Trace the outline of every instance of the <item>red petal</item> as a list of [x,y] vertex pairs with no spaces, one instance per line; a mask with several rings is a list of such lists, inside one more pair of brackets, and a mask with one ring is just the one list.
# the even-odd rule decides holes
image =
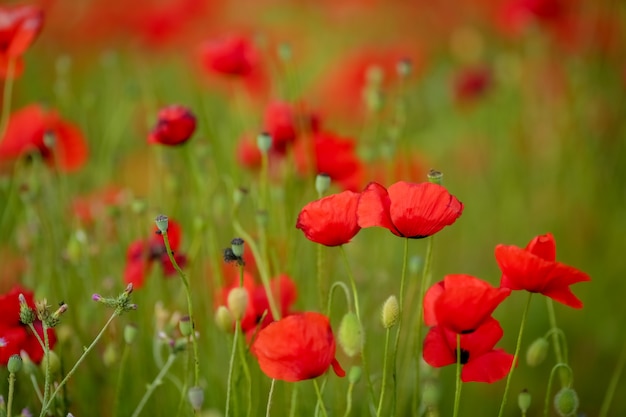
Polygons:
[[464,365],[461,374],[461,380],[464,382],[480,382],[493,383],[507,376],[511,368],[513,361],[514,355],[509,354],[500,349],[498,349],[486,353],[474,359],[471,359],[468,363]]
[[424,318],[424,322],[426,326],[433,326],[437,325],[437,319],[435,313],[434,307],[437,299],[440,297],[444,290],[444,281],[439,281],[430,287],[427,291],[424,297],[423,302]]
[[386,228],[398,236],[402,236],[392,223],[390,215],[390,206],[391,202],[387,190],[381,185],[372,181],[361,193],[358,204],[358,225],[363,228],[376,226]]
[[57,120],[55,124],[52,128],[55,135],[56,143],[53,152],[55,152],[55,161],[61,169],[67,172],[74,171],[82,167],[86,161],[88,156],[88,151],[86,143],[82,133],[78,127],[68,122]]
[[430,329],[424,341],[423,350],[423,357],[426,363],[434,367],[441,367],[456,363],[455,348],[456,341],[451,345],[448,341],[444,329],[440,326],[435,326]]
[[526,248],[527,251],[545,260],[550,261],[556,261],[556,244],[554,238],[552,234],[548,233],[548,234],[537,236],[530,241]]
[[338,246],[349,242],[358,232],[361,229],[357,223],[357,207],[359,199],[359,194],[351,191],[344,191],[344,192],[328,196],[308,204],[301,210],[297,220],[296,228],[301,229],[309,240],[328,246]]

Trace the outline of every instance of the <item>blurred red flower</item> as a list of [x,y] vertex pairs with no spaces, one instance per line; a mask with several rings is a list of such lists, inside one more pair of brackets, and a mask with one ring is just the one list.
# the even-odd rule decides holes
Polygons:
[[67,172],[74,171],[82,167],[87,160],[88,152],[86,142],[80,129],[75,125],[60,118],[55,110],[47,110],[37,104],[31,104],[13,113],[9,120],[5,136],[0,143],[0,161],[11,161],[33,152],[38,152],[47,164]]
[[251,348],[252,353],[256,356],[261,370],[270,378],[291,382],[295,382],[315,378],[325,373],[332,365],[334,372],[342,378],[346,374],[335,358],[336,344],[329,320],[326,316],[315,312],[306,312],[299,314],[291,315],[269,325],[264,329],[260,331]]
[[424,307],[424,321],[427,326],[441,326],[457,333],[464,334],[473,332],[488,319],[501,302],[509,296],[511,290],[507,288],[495,288],[485,281],[469,275],[459,274],[445,275],[443,281],[438,282],[429,288],[425,295],[423,303]]
[[556,262],[556,244],[552,234],[538,236],[532,239],[525,249],[510,245],[497,245],[495,251],[496,260],[502,272],[501,287],[508,288],[512,290],[523,290],[542,294],[568,306],[575,308],[582,308],[583,304],[572,292],[569,286],[579,282],[590,281],[591,279],[586,273],[567,265]]
[[464,205],[457,198],[449,193],[443,186],[429,182],[421,183],[412,183],[401,181],[392,185],[387,189],[375,182],[370,183],[361,194],[358,206],[358,223],[362,228],[375,226],[387,228],[397,236],[411,238],[423,238],[435,234],[446,226],[453,224],[462,213]]
[[0,6],[0,78],[6,78],[9,64],[12,59],[15,65],[13,74],[16,76],[20,74],[23,68],[23,63],[20,56],[27,50],[37,37],[42,28],[44,17],[43,10],[36,6],[23,5],[21,6]]
[[[510,370],[514,356],[501,349],[494,349],[495,344],[502,338],[503,330],[497,321],[492,318],[488,318],[472,333],[460,335],[460,346],[461,350],[460,357],[462,366],[461,377],[462,382],[480,382],[493,383],[505,377]],[[441,326],[435,326],[430,329],[424,341],[423,356],[425,362],[434,367],[441,367],[457,363],[457,346],[456,333]]]
[[454,93],[456,101],[461,104],[468,103],[483,97],[491,87],[493,83],[493,78],[490,69],[484,66],[463,69],[457,73],[454,82]]
[[[248,303],[243,317],[241,323],[241,328],[244,333],[250,334],[256,330],[258,325],[262,329],[275,320],[270,309],[267,293],[263,285],[255,283],[253,276],[247,271],[244,271],[244,279],[243,286],[248,293]],[[293,313],[291,308],[297,297],[297,289],[295,284],[291,278],[286,274],[282,274],[270,280],[270,288],[272,295],[276,301],[282,318]],[[227,304],[228,295],[233,288],[239,287],[239,277],[237,272],[237,276],[233,276],[231,284],[223,288],[217,293],[216,307]]]
[[[20,309],[19,294],[23,294],[29,307],[35,310],[35,305],[33,297],[33,292],[25,289],[16,284],[9,292],[0,296],[0,365],[6,365],[10,357],[15,354],[19,354],[23,350],[29,355],[30,359],[36,363],[42,362],[44,352],[37,339],[28,326],[20,322]],[[49,345],[52,350],[56,343],[56,336],[53,329],[48,329]],[[42,340],[44,336],[41,322],[37,319],[33,324]]]
[[[127,284],[132,283],[135,289],[141,288],[154,262],[160,262],[165,277],[175,275],[176,271],[167,253],[163,237],[155,226],[153,235],[148,239],[137,240],[131,243],[127,249],[126,262],[124,273],[124,282]],[[185,255],[178,252],[182,238],[182,230],[179,224],[171,219],[169,219],[168,232],[168,237],[171,249],[174,253],[174,257],[178,265],[182,268],[186,265],[187,259]]]
[[296,227],[304,232],[306,238],[314,242],[327,246],[338,246],[349,242],[358,232],[361,229],[357,222],[357,207],[360,194],[352,191],[345,191],[340,193],[331,195],[309,203],[303,207],[298,216],[297,220]]
[[73,216],[79,220],[84,225],[90,225],[107,217],[107,210],[123,206],[130,198],[128,190],[112,185],[102,188],[91,192],[87,194],[79,195],[74,198],[71,205]]
[[196,118],[189,108],[179,105],[170,105],[159,110],[157,124],[150,133],[148,139],[148,143],[155,144],[161,144],[171,146],[184,144],[189,139],[194,132],[196,127]]
[[356,153],[356,143],[354,139],[340,137],[330,132],[317,132],[298,141],[294,147],[294,154],[297,171],[302,175],[324,173],[328,175],[334,183],[338,184],[345,190],[359,191],[363,182],[364,166]]

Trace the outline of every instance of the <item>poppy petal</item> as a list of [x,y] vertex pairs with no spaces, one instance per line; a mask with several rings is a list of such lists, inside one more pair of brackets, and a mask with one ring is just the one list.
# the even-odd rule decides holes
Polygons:
[[464,365],[461,374],[461,380],[464,382],[481,382],[492,383],[502,379],[509,373],[515,355],[507,353],[501,349],[497,349],[486,353],[470,361]]
[[360,227],[364,228],[377,226],[386,228],[396,235],[403,236],[392,223],[390,215],[390,208],[391,202],[387,190],[380,184],[373,182],[366,186],[366,187],[361,193],[358,204],[358,223]]

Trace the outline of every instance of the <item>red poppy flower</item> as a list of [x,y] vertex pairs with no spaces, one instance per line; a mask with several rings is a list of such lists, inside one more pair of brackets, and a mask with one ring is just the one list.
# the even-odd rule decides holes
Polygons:
[[14,75],[19,75],[23,67],[21,56],[36,39],[42,27],[44,17],[43,12],[39,7],[33,6],[18,6],[10,7],[2,6],[0,9],[0,77],[5,78],[7,74],[9,62],[13,59],[15,64]]
[[351,191],[346,191],[325,197],[307,204],[301,211],[297,219],[296,228],[302,230],[307,238],[312,241],[327,246],[338,246],[349,242],[358,232],[361,229],[357,223],[357,209],[359,194]]
[[569,286],[579,282],[590,281],[591,279],[587,274],[570,266],[555,261],[556,257],[556,245],[552,233],[534,237],[525,249],[514,246],[504,245],[497,245],[495,251],[496,260],[502,272],[501,287],[532,292],[540,293],[568,306],[575,308],[582,308],[583,304],[572,292]]
[[194,132],[196,127],[196,119],[192,112],[186,107],[179,105],[171,105],[161,109],[158,113],[158,123],[148,136],[148,143],[155,144],[161,144],[170,146],[183,144],[189,139]]
[[259,58],[256,50],[249,38],[242,36],[229,36],[206,41],[201,47],[201,57],[203,65],[208,70],[220,74],[234,76],[245,76],[249,75],[255,66],[258,65]]
[[370,183],[361,194],[358,207],[358,222],[361,227],[371,227],[375,226],[387,228],[397,236],[411,238],[423,238],[435,234],[445,226],[453,224],[462,213],[464,205],[442,186],[434,183],[412,183],[401,181],[392,185],[387,189],[375,182]]
[[[474,331],[473,333],[460,335],[460,344],[461,350],[460,357],[462,366],[461,377],[462,382],[480,382],[493,383],[505,377],[510,370],[514,356],[501,349],[494,349],[495,344],[502,338],[503,331],[496,319],[489,318]],[[457,363],[457,346],[456,333],[441,326],[435,326],[430,329],[424,341],[423,356],[425,362],[434,367],[441,367]]]
[[[275,320],[270,309],[267,294],[263,285],[255,283],[254,277],[248,272],[244,271],[244,282],[243,286],[248,293],[248,304],[241,322],[242,332],[250,334],[256,330],[258,325],[262,329]],[[295,284],[287,274],[282,274],[270,281],[270,288],[280,310],[281,318],[292,314],[291,308],[297,297],[297,289]],[[228,295],[232,289],[239,286],[239,277],[237,272],[237,276],[233,276],[231,284],[220,291],[215,306],[225,305]]]
[[[28,326],[24,325],[20,320],[20,312],[19,293],[23,294],[28,305],[34,309],[35,305],[33,297],[33,292],[16,285],[7,293],[0,296],[0,365],[6,365],[10,357],[14,354],[19,354],[23,349],[29,355],[30,359],[37,363],[41,361],[44,353],[37,339]],[[49,345],[51,350],[56,343],[56,336],[53,329],[48,329]],[[33,324],[39,335],[43,341],[43,330],[41,322],[38,320]]]
[[[176,271],[166,251],[165,244],[162,235],[156,233],[158,229],[155,226],[155,233],[150,239],[138,240],[131,243],[127,249],[126,262],[124,273],[124,280],[126,284],[132,283],[135,289],[141,288],[154,262],[156,261],[160,262],[165,277],[174,275]],[[174,253],[174,257],[178,265],[182,268],[186,265],[187,259],[185,255],[178,253],[182,238],[182,232],[181,227],[170,218],[168,228],[168,237],[171,249]]]
[[363,164],[356,154],[356,142],[350,138],[343,138],[329,132],[318,132],[310,136],[298,141],[294,148],[296,166],[301,175],[305,175],[312,172],[316,175],[321,172],[329,175],[332,181],[340,185],[343,189],[357,191],[361,188],[363,182],[364,168]]
[[55,166],[66,172],[78,170],[86,161],[88,153],[85,140],[79,128],[73,124],[62,120],[55,111],[48,111],[38,105],[33,104],[25,107],[13,113],[10,118],[5,136],[0,143],[0,161],[8,161],[13,160],[33,152],[38,152],[49,166]]
[[306,312],[300,314],[292,315],[272,323],[260,331],[251,348],[252,353],[256,356],[262,371],[270,378],[291,382],[315,378],[323,374],[332,366],[336,374],[342,378],[346,374],[335,358],[336,344],[329,320],[326,316],[315,312]]
[[457,333],[466,334],[474,331],[483,323],[488,320],[495,309],[510,294],[511,290],[507,288],[495,288],[488,283],[470,275],[454,274],[445,276],[443,280],[430,287],[424,298],[424,321],[427,326],[441,326]]
[[485,95],[485,94],[491,86],[493,81],[491,71],[486,67],[474,67],[461,70],[456,76],[453,87],[456,100],[461,104],[471,102]]

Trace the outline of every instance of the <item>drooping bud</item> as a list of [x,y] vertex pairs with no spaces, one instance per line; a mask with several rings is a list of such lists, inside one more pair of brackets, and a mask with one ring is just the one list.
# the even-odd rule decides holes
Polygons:
[[361,353],[363,349],[364,341],[364,333],[360,321],[354,312],[349,312],[344,315],[339,326],[337,339],[339,344],[348,356],[353,357]]
[[160,144],[170,146],[180,145],[186,142],[192,135],[196,128],[196,118],[189,108],[181,105],[170,105],[159,110],[157,123],[148,136],[148,143],[153,144]]
[[204,394],[202,388],[198,386],[190,387],[188,393],[188,398],[192,407],[196,411],[201,411],[204,400]]
[[331,180],[330,176],[328,174],[324,173],[320,173],[316,176],[315,183],[315,187],[317,192],[320,197],[330,188]]
[[219,329],[225,332],[231,332],[233,329],[234,320],[231,311],[227,307],[222,305],[218,307],[216,311],[214,316],[215,322]]
[[525,415],[530,407],[532,398],[531,399],[531,395],[526,388],[519,393],[518,398],[518,405],[523,415]]
[[348,379],[350,384],[355,384],[359,382],[361,378],[362,374],[362,368],[358,366],[353,366],[350,370],[348,374]]
[[245,313],[248,303],[249,299],[248,292],[245,288],[241,287],[237,287],[230,290],[227,299],[227,305],[235,320],[240,320],[244,317]]
[[554,406],[557,413],[560,417],[570,417],[575,415],[578,409],[579,405],[579,399],[577,394],[575,390],[568,387],[564,387],[557,393],[554,399]]
[[11,355],[9,359],[7,364],[7,368],[10,373],[15,373],[19,372],[22,368],[23,363],[22,358],[17,354],[13,354],[15,355]]
[[384,328],[388,329],[396,325],[399,319],[399,313],[400,315],[398,300],[394,295],[391,295],[385,302],[383,305],[381,317],[382,323]]
[[531,343],[526,352],[526,361],[529,366],[533,367],[538,365],[542,363],[546,358],[548,353],[549,347],[549,343],[547,339],[542,336]]

